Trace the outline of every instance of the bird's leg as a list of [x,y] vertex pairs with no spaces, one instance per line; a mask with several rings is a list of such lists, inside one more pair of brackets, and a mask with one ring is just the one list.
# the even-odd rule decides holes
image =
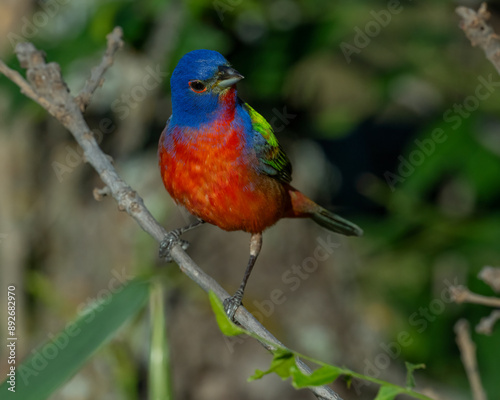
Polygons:
[[262,233],[255,233],[251,235],[250,248],[250,255],[248,263],[245,271],[244,276],[239,288],[234,295],[224,300],[223,302],[226,313],[231,320],[234,320],[235,313],[238,308],[242,303],[245,288],[250,275],[257,258],[260,252],[262,245]]
[[180,239],[180,236],[186,232],[191,230],[205,223],[202,219],[197,219],[197,221],[190,224],[182,228],[175,229],[167,233],[167,234],[164,238],[160,244],[159,251],[159,257],[167,262],[171,262],[170,252],[174,245],[181,244],[181,247],[185,250],[189,247],[189,242]]

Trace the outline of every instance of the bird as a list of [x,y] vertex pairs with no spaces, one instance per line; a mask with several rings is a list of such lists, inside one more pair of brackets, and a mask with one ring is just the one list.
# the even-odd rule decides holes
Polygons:
[[184,233],[205,223],[213,224],[226,231],[243,231],[251,234],[249,259],[240,285],[235,294],[223,301],[226,313],[233,321],[237,309],[242,303],[245,288],[262,246],[262,232],[284,218],[309,218],[328,230],[349,236],[360,236],[364,233],[357,225],[322,207],[292,186],[292,164],[275,136],[272,126],[258,112],[238,97],[236,84],[245,77],[234,69],[222,54],[213,50],[200,49],[188,52],[178,62],[170,78],[172,113],[159,139],[158,159],[161,176],[165,188],[176,203],[186,208],[197,220],[188,226],[171,231],[160,245],[160,256],[166,257],[176,243],[187,244],[179,238]]

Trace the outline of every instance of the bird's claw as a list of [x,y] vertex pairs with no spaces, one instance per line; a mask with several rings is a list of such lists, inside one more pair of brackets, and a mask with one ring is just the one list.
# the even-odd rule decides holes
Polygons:
[[237,310],[242,304],[242,297],[241,295],[240,297],[238,293],[234,294],[236,295],[226,298],[223,302],[224,309],[228,317],[232,322],[236,322],[234,318],[235,314]]
[[189,247],[189,242],[185,240],[180,239],[181,231],[177,229],[169,232],[164,238],[161,242],[159,248],[159,257],[167,262],[172,262],[173,260],[171,256],[170,257],[170,252],[175,245],[180,244],[184,251]]

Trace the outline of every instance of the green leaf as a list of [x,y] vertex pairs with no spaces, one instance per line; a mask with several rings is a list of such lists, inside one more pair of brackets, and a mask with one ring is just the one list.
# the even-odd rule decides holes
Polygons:
[[266,371],[256,370],[253,376],[251,376],[247,381],[253,381],[261,378],[266,375],[274,372],[278,375],[284,380],[290,377],[292,373],[293,368],[296,368],[295,356],[290,350],[279,348],[273,352],[273,359],[270,368]]
[[319,386],[331,383],[335,381],[342,373],[342,369],[337,367],[333,366],[326,365],[316,370],[309,375],[304,373],[296,366],[292,367],[292,379],[293,377],[292,385],[297,389],[312,386]]
[[416,385],[413,373],[416,369],[423,369],[425,368],[425,364],[414,364],[407,362],[405,362],[406,367],[407,371],[406,386],[409,390],[414,389]]
[[379,391],[375,400],[394,400],[397,395],[405,391],[404,388],[391,386],[382,386]]
[[116,293],[96,303],[74,321],[67,324],[65,329],[55,336],[49,335],[52,339],[40,348],[34,351],[32,356],[16,367],[15,392],[8,392],[9,385],[6,380],[0,387],[0,393],[9,393],[9,399],[32,400],[45,400],[77,372],[92,355],[117,332],[120,327],[143,307],[149,296],[149,282],[142,279],[135,279],[122,288],[117,289]]
[[215,314],[216,320],[220,329],[224,335],[229,336],[235,336],[246,332],[233,323],[228,317],[225,311],[222,303],[213,291],[209,291],[209,299],[213,310]]

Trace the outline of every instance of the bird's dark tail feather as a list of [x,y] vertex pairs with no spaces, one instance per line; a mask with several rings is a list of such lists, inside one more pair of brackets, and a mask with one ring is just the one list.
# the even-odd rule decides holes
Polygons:
[[335,232],[340,233],[347,236],[363,236],[363,230],[353,223],[325,209],[321,208],[320,210],[312,214],[311,217],[316,223],[325,228],[331,231]]

